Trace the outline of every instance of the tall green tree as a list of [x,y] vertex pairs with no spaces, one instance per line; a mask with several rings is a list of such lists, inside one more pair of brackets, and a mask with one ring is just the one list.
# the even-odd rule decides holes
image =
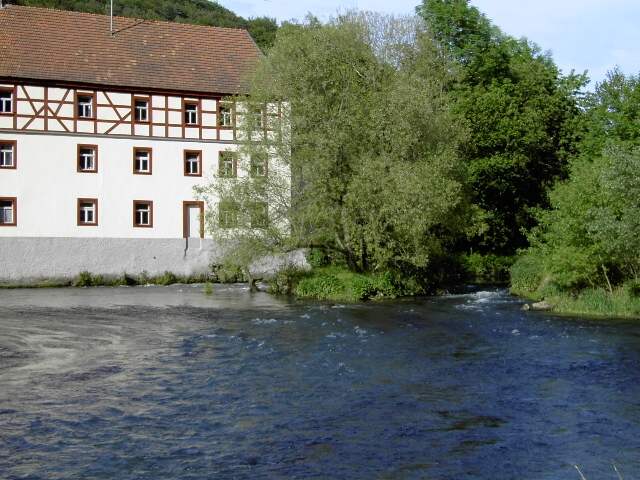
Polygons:
[[[312,19],[301,25],[287,25],[279,30],[275,44],[257,71],[249,101],[259,105],[286,98],[282,118],[274,125],[278,140],[271,142],[247,142],[243,149],[265,148],[286,163],[292,173],[292,201],[286,216],[290,227],[290,245],[320,247],[344,259],[351,269],[361,271],[392,270],[407,273],[428,270],[469,223],[469,210],[465,202],[462,165],[456,152],[465,133],[449,110],[444,87],[449,71],[435,52],[434,44],[414,20],[408,33],[405,20],[381,21],[380,17],[348,15],[324,24]],[[253,131],[247,131],[245,137],[255,139]],[[236,191],[244,199],[246,193]]]
[[531,208],[546,205],[546,191],[556,179],[565,176],[568,155],[574,152],[576,118],[581,114],[576,102],[581,88],[587,79],[581,75],[562,76],[550,56],[525,39],[516,39],[505,34],[467,0],[424,0],[418,10],[437,42],[440,53],[457,66],[458,76],[448,87],[455,110],[465,120],[471,138],[462,147],[461,152],[468,165],[468,179],[475,203],[485,211],[487,228],[468,245],[484,251],[509,254],[526,245],[525,232],[535,223]]
[[[603,287],[610,290],[614,286],[627,280],[640,278],[640,153],[640,76],[626,76],[617,70],[612,72],[585,101],[587,107],[582,141],[579,147],[580,154],[572,158],[570,178],[556,186],[550,195],[552,209],[540,211],[537,216],[540,223],[531,236],[532,245],[516,266],[513,280],[517,286],[526,285],[524,289],[536,290],[542,281],[564,290],[575,291],[589,287]],[[526,271],[533,269],[538,273],[537,282],[523,282]]]

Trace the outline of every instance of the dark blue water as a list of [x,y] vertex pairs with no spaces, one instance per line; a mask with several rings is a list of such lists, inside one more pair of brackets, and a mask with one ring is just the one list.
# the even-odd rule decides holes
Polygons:
[[589,479],[617,479],[611,464],[615,463],[625,479],[640,478],[640,324],[557,318],[521,311],[519,302],[498,291],[433,299],[349,306],[288,302],[234,288],[218,290],[209,298],[197,287],[0,291],[0,479],[580,479],[573,465],[577,464]]

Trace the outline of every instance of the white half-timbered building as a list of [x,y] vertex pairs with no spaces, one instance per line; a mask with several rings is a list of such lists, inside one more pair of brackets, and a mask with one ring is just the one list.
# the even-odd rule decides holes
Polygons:
[[[262,54],[246,31],[116,17],[111,32],[109,16],[10,5],[0,9],[0,246],[0,281],[73,275],[85,270],[106,274],[173,271],[185,274],[207,267],[212,246],[206,243],[203,217],[205,205],[194,197],[193,187],[206,181],[211,172],[220,171],[232,176],[238,174],[236,149],[238,113],[235,105],[223,99],[246,92],[244,80]],[[252,111],[267,129],[269,115],[278,115],[278,111]]]

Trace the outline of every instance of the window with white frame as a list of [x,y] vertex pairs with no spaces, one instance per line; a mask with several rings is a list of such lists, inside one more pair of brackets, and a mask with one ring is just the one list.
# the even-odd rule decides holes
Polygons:
[[198,125],[198,102],[184,102],[184,121],[185,125]]
[[201,176],[201,163],[202,153],[199,151],[185,151],[184,160],[184,174],[187,176]]
[[77,114],[78,118],[93,118],[93,107],[94,99],[93,95],[85,94],[78,94],[77,99]]
[[0,140],[0,168],[5,168],[12,169],[16,167],[16,157],[15,153],[16,147],[16,142],[4,142]]
[[13,112],[13,91],[9,90],[0,90],[0,114],[9,114]]
[[78,222],[77,222],[79,226],[94,226],[98,225],[98,203],[97,199],[78,199]]
[[97,146],[93,145],[78,145],[78,161],[77,170],[80,172],[97,172]]
[[0,197],[0,226],[16,226],[16,203],[17,203],[15,198]]
[[141,123],[149,123],[149,100],[144,98],[136,98],[134,101],[134,118],[136,122]]
[[150,201],[134,201],[134,227],[145,227],[150,228],[153,224],[153,203]]
[[152,173],[152,152],[150,148],[134,148],[134,163],[133,170],[135,174],[144,174],[148,175]]
[[231,104],[227,104],[221,103],[219,107],[219,112],[218,123],[220,127],[233,127],[233,108]]

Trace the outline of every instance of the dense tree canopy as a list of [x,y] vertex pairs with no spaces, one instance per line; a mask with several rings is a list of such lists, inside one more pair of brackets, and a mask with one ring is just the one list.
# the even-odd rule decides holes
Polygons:
[[[114,14],[122,16],[189,23],[204,25],[247,29],[260,47],[264,50],[269,48],[273,43],[278,26],[274,18],[261,17],[247,20],[216,3],[208,0],[114,0]],[[30,6],[36,6],[92,13],[109,14],[109,0],[10,0],[9,3]]]
[[259,104],[286,98],[288,107],[279,127],[285,132],[281,142],[272,146],[291,168],[293,175],[293,201],[288,214],[293,241],[296,245],[321,247],[343,257],[352,269],[361,271],[387,269],[406,272],[429,268],[433,260],[445,254],[450,243],[469,227],[470,209],[465,205],[462,165],[456,152],[464,133],[449,110],[443,87],[449,74],[438,58],[430,39],[412,18],[410,29],[405,20],[389,20],[378,16],[350,15],[322,25],[313,19],[302,25],[287,25],[278,32],[277,40],[256,75],[250,100]]
[[545,189],[565,173],[567,157],[573,150],[573,125],[579,113],[576,103],[576,93],[586,80],[581,76],[562,76],[550,57],[525,39],[515,39],[503,33],[466,0],[425,0],[418,10],[438,43],[440,52],[457,66],[458,76],[449,87],[454,110],[464,119],[470,132],[470,139],[462,147],[461,152],[468,165],[468,181],[475,201],[486,213],[487,229],[469,245],[490,252],[512,253],[516,248],[526,245],[525,231],[535,223],[529,209],[545,204]]
[[[610,290],[617,284],[640,277],[640,142],[640,77],[626,76],[615,70],[584,102],[588,106],[579,156],[572,158],[570,178],[565,182],[559,183],[550,193],[552,210],[540,210],[537,217],[541,224],[531,234],[532,246],[516,266],[514,281],[519,288],[534,290],[540,288],[542,283],[573,292],[589,287],[604,287]],[[534,279],[524,280],[534,270]]]

